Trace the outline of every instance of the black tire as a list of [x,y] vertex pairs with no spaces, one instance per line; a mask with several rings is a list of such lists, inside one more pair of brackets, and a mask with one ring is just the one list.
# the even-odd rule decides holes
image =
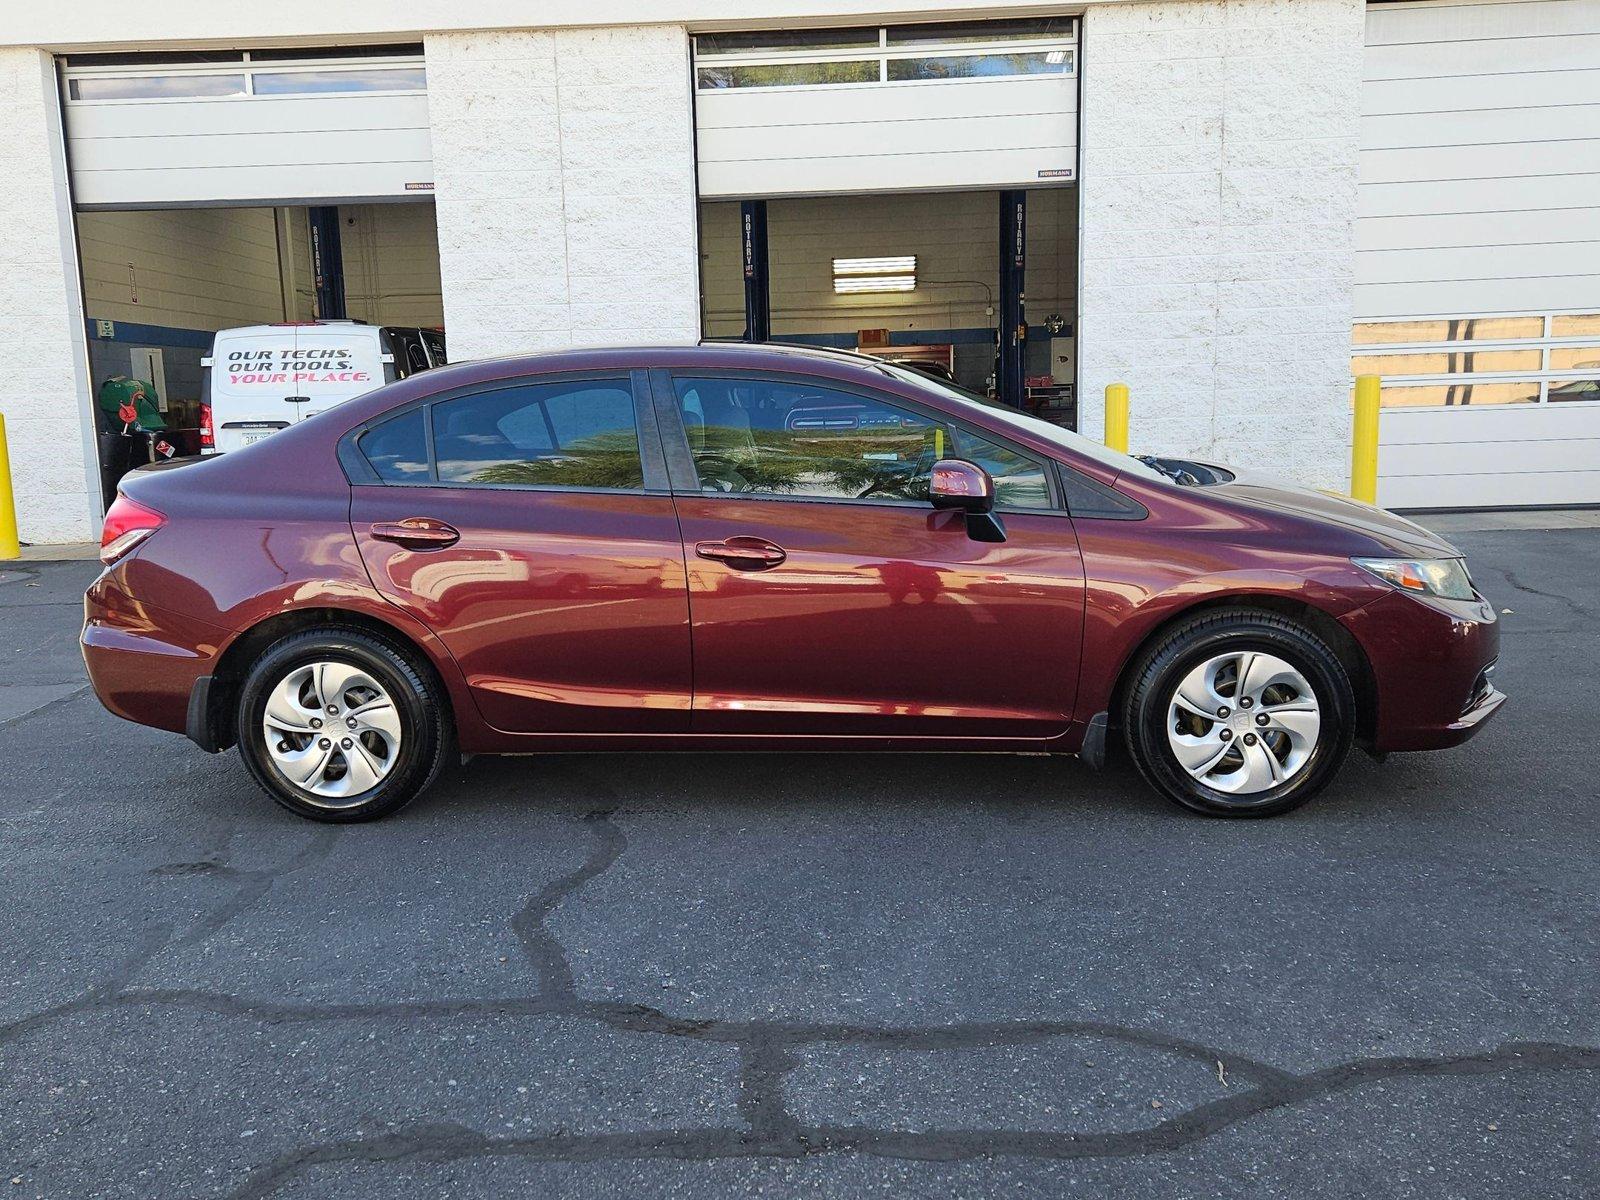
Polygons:
[[[1127,746],[1143,777],[1163,794],[1186,808],[1213,817],[1267,817],[1287,812],[1307,802],[1333,778],[1350,749],[1355,725],[1355,700],[1348,672],[1329,645],[1304,624],[1279,614],[1241,607],[1204,612],[1170,630],[1132,664],[1121,715]],[[1321,723],[1315,745],[1298,771],[1276,786],[1246,796],[1217,790],[1191,775],[1178,762],[1168,737],[1169,704],[1187,673],[1211,658],[1228,652],[1247,650],[1269,652],[1292,665],[1310,685],[1319,706]]]
[[[438,776],[454,743],[447,700],[431,670],[400,645],[362,631],[336,627],[291,634],[268,647],[252,666],[238,695],[237,726],[240,755],[254,780],[280,804],[300,816],[321,822],[352,823],[377,819],[398,810],[430,786]],[[400,717],[400,747],[388,774],[366,792],[339,799],[337,808],[317,799],[285,776],[268,752],[262,721],[273,688],[295,669],[317,661],[339,662],[360,668],[387,690]]]

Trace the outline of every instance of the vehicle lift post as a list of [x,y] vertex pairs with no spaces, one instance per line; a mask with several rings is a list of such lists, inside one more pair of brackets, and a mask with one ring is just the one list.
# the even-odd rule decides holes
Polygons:
[[309,221],[315,284],[316,314],[319,319],[339,320],[347,317],[339,211],[335,206],[317,206],[309,208]]
[[1026,402],[1024,358],[1026,332],[1024,306],[1024,282],[1026,262],[1026,192],[1022,190],[1002,190],[1000,194],[1000,296],[998,322],[998,365],[996,375],[996,395],[1002,403],[1021,408]]
[[770,291],[768,267],[767,207],[766,200],[746,200],[741,202],[741,235],[746,321],[744,340],[748,342],[766,342],[770,340]]

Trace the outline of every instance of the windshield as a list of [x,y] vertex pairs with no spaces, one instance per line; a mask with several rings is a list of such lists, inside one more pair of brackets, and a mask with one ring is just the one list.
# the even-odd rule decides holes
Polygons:
[[1082,435],[960,387],[890,363],[879,363],[882,369],[897,379],[969,406],[980,408],[988,415],[1016,428],[1046,439],[1072,452],[1094,460],[1117,471],[1152,480],[1170,481],[1169,477],[1136,458],[1113,450]]

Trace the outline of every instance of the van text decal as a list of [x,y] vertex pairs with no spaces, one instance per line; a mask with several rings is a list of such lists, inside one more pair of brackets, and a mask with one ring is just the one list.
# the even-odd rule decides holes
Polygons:
[[317,347],[297,349],[283,348],[232,351],[228,354],[225,368],[229,386],[314,383],[364,383],[373,381],[371,371],[357,368],[350,349]]

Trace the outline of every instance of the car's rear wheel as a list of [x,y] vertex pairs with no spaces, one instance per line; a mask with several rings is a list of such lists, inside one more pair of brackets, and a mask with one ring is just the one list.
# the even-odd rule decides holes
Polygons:
[[451,734],[445,701],[431,673],[395,644],[357,630],[331,629],[293,634],[270,646],[252,667],[240,691],[237,716],[241,756],[255,780],[282,805],[300,815],[320,821],[348,823],[378,818],[399,809],[431,784],[443,766]]
[[1182,805],[1207,815],[1260,817],[1280,814],[1305,803],[1329,782],[1348,753],[1354,729],[1354,696],[1348,674],[1334,651],[1311,629],[1285,615],[1246,609],[1205,612],[1173,629],[1135,663],[1122,714],[1127,744],[1141,772],[1158,790]]

